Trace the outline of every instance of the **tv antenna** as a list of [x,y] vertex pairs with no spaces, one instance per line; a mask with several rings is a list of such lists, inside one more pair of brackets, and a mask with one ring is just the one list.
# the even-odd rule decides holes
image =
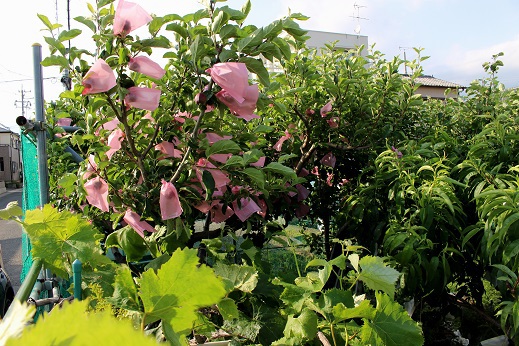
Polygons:
[[404,68],[406,76],[408,74],[407,69],[407,62],[406,49],[410,49],[412,47],[404,47],[400,46],[399,49],[399,50],[403,51],[404,57]]
[[[357,24],[354,30],[354,31],[356,34],[360,34],[361,30],[360,20],[370,20],[367,18],[361,17],[360,14],[360,10],[361,8],[365,8],[368,6],[364,6],[358,5],[355,1],[354,6],[354,12],[352,16],[349,16],[357,20]],[[356,14],[355,12],[356,10]]]

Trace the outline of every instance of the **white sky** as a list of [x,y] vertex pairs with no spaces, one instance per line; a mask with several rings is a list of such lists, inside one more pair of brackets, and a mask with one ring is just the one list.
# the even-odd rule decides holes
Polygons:
[[[411,47],[420,47],[425,49],[423,54],[431,57],[424,63],[425,73],[443,79],[467,85],[473,80],[484,77],[482,63],[490,60],[492,55],[502,51],[506,54],[502,59],[505,65],[500,72],[500,80],[508,87],[519,86],[519,0],[500,0],[492,2],[484,0],[286,0],[252,0],[252,10],[246,23],[263,26],[287,14],[289,8],[294,12],[300,12],[312,18],[299,24],[307,29],[353,34],[357,24],[361,26],[360,34],[368,36],[369,44],[376,44],[376,48],[385,54],[388,59],[404,53],[400,47],[406,47],[407,59],[415,58]],[[43,25],[37,17],[37,13],[45,14],[53,22],[59,22],[66,27],[67,17],[67,0],[24,0],[10,2],[0,26],[2,37],[2,53],[0,57],[0,122],[15,131],[19,131],[14,119],[21,114],[21,102],[15,108],[15,101],[21,101],[21,90],[25,91],[26,100],[34,104],[33,82],[32,43],[39,43],[46,47],[41,30]],[[150,13],[161,15],[173,13],[184,14],[202,7],[196,0],[131,0],[138,3]],[[61,76],[56,69],[44,68],[44,94],[47,101],[56,99],[62,89],[59,80]],[[84,0],[71,0],[71,17],[90,16]],[[246,0],[230,0],[220,4],[239,9]],[[72,28],[84,29],[85,34],[89,31],[83,25],[72,20]],[[25,110],[28,116],[32,116],[34,107]],[[358,20],[353,17],[358,15],[364,19]],[[353,4],[361,6],[357,11]]]

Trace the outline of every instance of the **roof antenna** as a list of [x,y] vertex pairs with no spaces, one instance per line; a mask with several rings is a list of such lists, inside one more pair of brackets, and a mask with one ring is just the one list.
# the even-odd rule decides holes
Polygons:
[[403,50],[404,58],[404,65],[405,75],[407,75],[408,74],[407,69],[407,62],[406,53],[406,49],[408,49],[411,47],[404,47],[400,46],[399,48],[402,52]]
[[[355,1],[354,6],[354,12],[352,16],[349,16],[355,19],[357,19],[357,24],[354,30],[354,31],[356,34],[360,34],[361,30],[360,20],[370,20],[367,18],[360,17],[360,8],[364,8],[368,6],[362,6],[358,5]],[[356,14],[355,12],[356,9]]]

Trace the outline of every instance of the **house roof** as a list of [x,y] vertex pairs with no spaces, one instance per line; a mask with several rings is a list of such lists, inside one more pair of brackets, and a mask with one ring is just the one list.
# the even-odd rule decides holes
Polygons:
[[[459,84],[452,82],[451,82],[436,78],[432,76],[427,75],[424,75],[417,77],[414,79],[415,83],[421,84],[423,86],[435,87],[450,88],[465,88],[465,87]],[[407,75],[404,75],[404,78],[411,78]]]
[[9,127],[6,126],[0,123],[0,133],[8,133],[12,132]]

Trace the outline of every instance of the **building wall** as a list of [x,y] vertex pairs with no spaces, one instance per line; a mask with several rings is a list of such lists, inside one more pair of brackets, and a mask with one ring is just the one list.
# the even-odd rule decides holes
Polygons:
[[448,89],[443,87],[438,87],[420,86],[417,91],[416,93],[421,95],[425,98],[434,98],[439,99],[452,98],[456,98],[458,97],[458,93],[456,89],[451,89],[451,90],[446,98],[445,91]]
[[307,46],[311,48],[323,48],[327,44],[337,41],[335,46],[337,50],[338,49],[348,50],[355,49],[360,46],[364,44],[365,48],[362,52],[362,56],[367,56],[368,42],[368,36],[326,32],[320,31],[309,30],[307,35],[310,37],[306,42]]
[[0,181],[20,181],[21,164],[20,143],[20,139],[19,135],[12,132],[0,132]]

